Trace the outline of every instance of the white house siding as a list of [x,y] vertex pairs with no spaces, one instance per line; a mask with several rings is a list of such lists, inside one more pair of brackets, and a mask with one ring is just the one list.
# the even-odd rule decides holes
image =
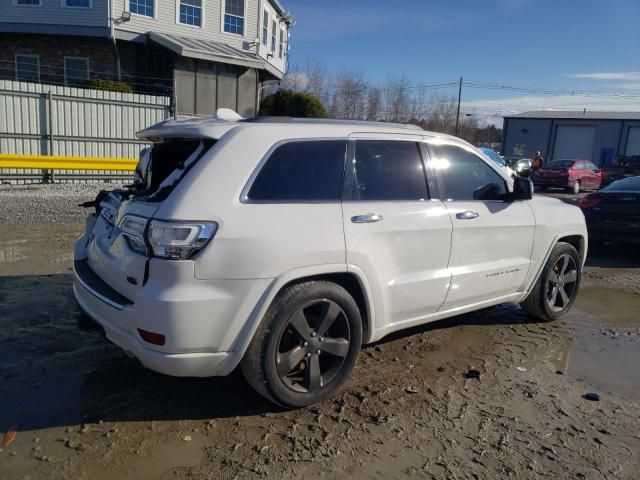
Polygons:
[[106,27],[108,23],[107,16],[108,3],[107,0],[92,0],[93,4],[92,8],[70,8],[62,6],[62,0],[41,0],[41,6],[13,6],[13,0],[2,0],[0,3],[0,24],[5,23],[41,24],[56,25],[76,25],[92,27]]
[[[203,0],[204,9],[203,24],[201,28],[181,24],[177,22],[177,0],[155,0],[155,19],[132,14],[130,21],[122,23],[116,26],[117,35],[125,39],[152,31],[221,42],[242,50],[258,54],[278,70],[284,73],[286,62],[278,57],[277,47],[274,57],[268,59],[269,46],[256,47],[247,45],[257,38],[261,38],[261,23],[264,7],[269,10],[271,30],[271,20],[275,14],[274,6],[267,0],[245,0],[245,27],[243,36],[223,32],[223,14],[224,0]],[[108,0],[93,0],[92,8],[67,8],[62,6],[62,0],[41,0],[43,6],[13,6],[13,0],[1,0],[0,5],[0,32],[3,24],[33,24],[90,27],[105,27],[109,25],[107,12]],[[120,18],[123,11],[129,11],[129,0],[114,0],[112,4],[113,18]],[[278,20],[278,28],[285,25]]]
[[[269,3],[263,0],[245,0],[245,13],[244,32],[243,36],[228,33],[223,31],[223,16],[224,0],[203,0],[204,9],[203,18],[203,24],[201,28],[178,23],[177,19],[178,0],[155,0],[154,18],[132,14],[130,21],[121,24],[116,27],[119,36],[126,38],[132,35],[144,34],[151,31],[181,36],[210,40],[223,43],[247,52],[256,53],[256,47],[247,45],[261,36],[257,25],[262,18],[262,3],[268,4],[271,19],[276,12]],[[113,17],[119,17],[123,11],[129,11],[129,0],[115,0],[113,4]],[[267,60],[280,71],[284,72],[285,62],[278,58],[277,48],[274,57]],[[261,45],[259,49],[259,54],[262,58],[267,59],[268,48]],[[279,27],[282,22],[278,22]]]

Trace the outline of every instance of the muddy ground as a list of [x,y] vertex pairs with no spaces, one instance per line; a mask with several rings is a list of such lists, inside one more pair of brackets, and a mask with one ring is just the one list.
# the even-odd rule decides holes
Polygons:
[[[468,479],[521,478],[640,479],[640,252],[611,246],[590,254],[578,303],[567,317],[550,325],[529,320],[516,306],[502,306],[413,329],[363,349],[349,384],[334,398],[316,406],[296,411],[281,411],[255,394],[237,372],[226,378],[200,379],[171,378],[148,371],[94,334],[77,331],[75,324],[78,311],[71,293],[70,246],[83,227],[74,219],[68,223],[0,223],[0,432],[16,427],[16,439],[0,452],[0,478],[85,478],[89,479],[164,478],[216,479],[221,478],[411,478]],[[469,368],[480,371],[480,379],[464,377]],[[585,393],[598,393],[601,401],[584,400]]]

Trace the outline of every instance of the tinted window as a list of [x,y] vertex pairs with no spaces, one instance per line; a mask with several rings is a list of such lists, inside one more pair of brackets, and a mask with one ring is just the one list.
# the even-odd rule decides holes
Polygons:
[[479,157],[473,153],[460,147],[449,145],[431,145],[432,157],[430,163],[433,167],[437,175],[441,198],[448,200],[480,200],[494,198],[506,193],[506,184],[503,178]]
[[356,141],[356,158],[354,172],[354,178],[353,199],[370,201],[383,200],[422,200],[428,198],[424,169],[418,145],[414,142],[394,141],[364,141]]
[[599,168],[594,164],[590,162],[586,162],[585,164],[585,168],[592,170],[595,170]]
[[302,141],[283,144],[276,148],[263,166],[255,180],[249,192],[248,197],[254,200],[337,200],[341,198],[342,181],[346,150],[346,141]]

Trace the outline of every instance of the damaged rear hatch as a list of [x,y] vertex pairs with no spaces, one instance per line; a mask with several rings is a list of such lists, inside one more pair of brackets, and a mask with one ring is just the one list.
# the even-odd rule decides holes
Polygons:
[[153,142],[153,146],[142,151],[135,174],[134,183],[122,189],[100,193],[94,201],[83,205],[95,207],[95,214],[88,216],[85,236],[76,244],[75,263],[76,272],[92,290],[99,292],[115,306],[133,302],[138,290],[146,283],[148,272],[148,262],[155,252],[149,241],[150,221],[158,209],[194,165],[205,157],[220,137],[237,124],[230,122],[210,120],[167,121],[138,133],[139,137]]

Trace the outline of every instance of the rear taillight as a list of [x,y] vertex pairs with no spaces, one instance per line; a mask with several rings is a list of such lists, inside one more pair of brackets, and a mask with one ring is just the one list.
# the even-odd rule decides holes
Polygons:
[[147,218],[140,217],[133,215],[126,215],[120,222],[119,227],[129,246],[134,251],[144,255],[148,254],[147,246],[144,237],[147,222]]
[[187,223],[152,220],[147,233],[147,238],[152,250],[154,256],[167,259],[176,260],[183,260],[193,258],[214,236],[217,230],[218,225],[214,222],[200,223]]
[[591,208],[592,208],[602,203],[602,199],[597,197],[586,197],[582,199],[581,199],[579,203],[579,207],[584,209]]

